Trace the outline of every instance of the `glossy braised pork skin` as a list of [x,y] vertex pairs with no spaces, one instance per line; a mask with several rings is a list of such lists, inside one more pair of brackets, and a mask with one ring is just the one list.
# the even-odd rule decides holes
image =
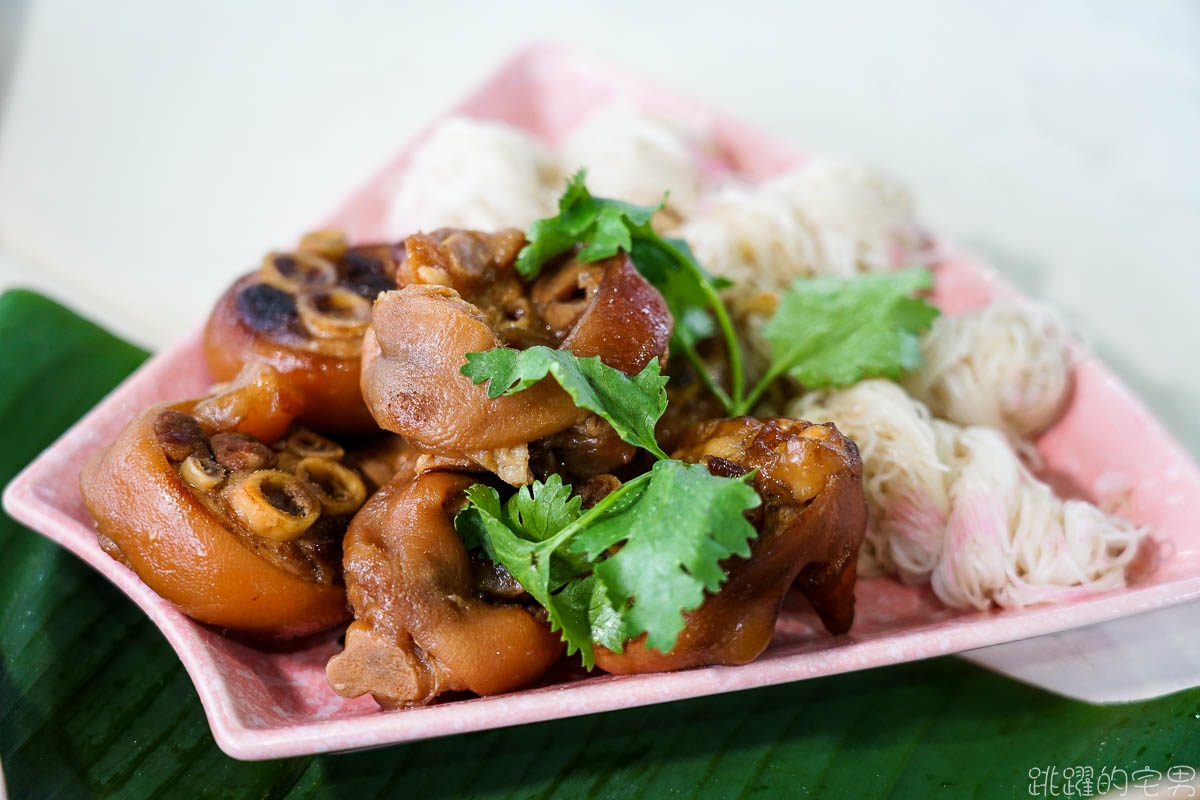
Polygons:
[[565,442],[588,441],[595,455],[589,462],[593,475],[627,463],[635,453],[606,426],[579,409],[550,377],[521,393],[489,400],[485,385],[475,385],[459,372],[468,354],[503,346],[522,348],[537,345],[564,348],[581,357],[598,356],[607,365],[633,374],[652,360],[664,357],[673,325],[662,296],[648,284],[624,254],[588,265],[566,260],[527,286],[513,266],[522,239],[518,231],[490,235],[461,231],[442,231],[408,238],[398,280],[415,282],[379,296],[363,346],[362,394],[380,427],[403,435],[414,446],[437,455],[446,463],[482,466],[513,485],[529,481],[529,443],[577,429]]
[[358,473],[340,465],[340,446],[302,430],[280,440],[303,409],[303,396],[273,368],[251,365],[234,385],[208,398],[152,407],[135,417],[111,445],[88,464],[80,477],[84,503],[96,521],[98,539],[106,551],[135,571],[156,592],[199,621],[257,635],[298,636],[327,628],[348,618],[341,576],[341,534],[366,495]]
[[752,541],[750,559],[734,557],[724,563],[729,578],[717,594],[709,596],[700,608],[685,614],[686,624],[673,649],[667,654],[644,647],[644,636],[628,643],[620,655],[597,645],[597,664],[607,672],[630,673],[678,669],[711,664],[744,664],[756,658],[769,644],[785,593],[794,581],[831,633],[845,633],[853,621],[856,554],[865,534],[867,513],[861,478],[861,462],[856,446],[830,423],[816,425],[799,420],[742,418],[712,420],[689,429],[674,456],[684,461],[706,464],[712,473],[732,478],[756,470],[752,483],[764,501],[752,514],[759,535]]
[[446,472],[427,472],[415,478],[399,477],[374,495],[352,523],[345,540],[345,578],[355,618],[347,632],[344,651],[327,663],[328,682],[337,693],[350,698],[370,692],[380,704],[389,707],[427,704],[445,691],[469,691],[484,695],[513,690],[537,681],[562,654],[563,644],[542,620],[536,603],[530,608],[516,601],[524,594],[513,581],[496,580],[496,570],[469,556],[452,523],[454,513],[464,504],[464,490],[477,481],[471,476]]
[[302,420],[322,431],[337,433],[369,433],[377,429],[362,400],[359,385],[362,337],[370,318],[371,303],[380,292],[395,288],[397,264],[403,259],[403,245],[367,245],[348,247],[340,232],[322,231],[304,237],[295,253],[268,253],[260,269],[237,280],[219,299],[206,324],[204,337],[206,362],[216,380],[231,380],[247,363],[267,363],[288,377],[307,400]]

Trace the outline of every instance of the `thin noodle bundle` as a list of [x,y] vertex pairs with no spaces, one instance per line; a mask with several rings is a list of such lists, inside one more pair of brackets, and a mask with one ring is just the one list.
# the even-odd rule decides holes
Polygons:
[[869,380],[848,389],[813,393],[797,400],[790,409],[793,416],[816,421],[832,420],[859,445],[864,465],[864,483],[870,514],[868,538],[860,556],[863,574],[891,573],[910,583],[929,580],[936,595],[949,606],[959,608],[1014,607],[1124,586],[1126,572],[1148,532],[1081,500],[1062,500],[1025,468],[999,430],[981,426],[959,426],[932,417],[927,408],[890,381]]
[[1125,585],[1125,569],[1131,567],[1146,531],[1085,501],[1057,499],[1048,486],[1039,482],[1026,483],[1023,488],[1011,546],[1012,558],[1008,585],[998,594],[997,603],[1003,606],[1017,606],[1040,602],[1060,602],[1088,592],[1112,589]]
[[820,257],[814,268],[815,273],[840,275],[887,270],[909,260],[922,239],[915,221],[915,205],[909,192],[903,184],[885,173],[857,161],[836,159],[813,159],[796,169],[764,184],[763,190],[788,205],[813,233],[818,243]]
[[622,105],[614,105],[594,113],[573,130],[560,149],[560,164],[565,177],[582,167],[588,168],[588,188],[596,195],[620,199],[643,205],[656,204],[663,199],[664,191],[669,191],[669,208],[680,217],[686,217],[695,210],[700,192],[700,174],[696,160],[696,148],[677,128]]
[[454,117],[439,125],[414,154],[390,205],[388,231],[394,238],[442,227],[462,227],[489,231],[509,227],[526,228],[533,220],[554,214],[560,187],[556,162],[549,151],[534,138],[516,128],[498,123]]
[[952,607],[986,608],[1005,586],[1008,574],[1007,544],[1010,536],[1010,511],[1018,502],[1022,470],[1003,437],[993,430],[981,427],[959,428],[948,426],[952,452],[950,497],[951,509],[946,521],[941,557],[930,577],[931,586],[939,598]]
[[716,193],[699,213],[675,231],[686,239],[707,269],[737,281],[754,282],[759,288],[771,291],[785,291],[797,277],[827,274],[844,276],[893,268],[912,257],[919,240],[911,199],[898,183],[875,171],[851,162],[813,160],[779,177],[756,186],[730,186]]
[[1027,305],[1001,303],[956,317],[940,316],[922,341],[925,365],[904,380],[905,389],[928,405],[934,415],[962,425],[988,425],[1002,430],[1017,442],[1030,439],[1046,430],[1059,416],[1070,387],[1070,363],[1067,334],[1063,325],[1048,311]]
[[815,421],[834,421],[840,430],[857,442],[864,465],[864,488],[870,511],[870,524],[859,562],[860,573],[868,575],[897,574],[906,584],[927,582],[941,555],[943,533],[950,510],[950,468],[947,462],[945,430],[951,426],[932,419],[925,407],[916,402],[894,383],[879,380],[864,382],[849,390],[808,394],[790,406],[790,416]]

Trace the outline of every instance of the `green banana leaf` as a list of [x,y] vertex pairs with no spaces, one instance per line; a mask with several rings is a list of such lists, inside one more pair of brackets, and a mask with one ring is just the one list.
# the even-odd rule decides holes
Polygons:
[[[648,797],[1030,797],[1031,770],[1056,768],[1060,796],[1066,767],[1091,767],[1098,777],[1125,769],[1131,787],[1138,769],[1200,764],[1200,688],[1137,705],[1093,706],[1059,698],[949,657],[720,696],[397,746],[369,752],[250,763],[229,759],[214,744],[193,687],[170,647],[138,609],[96,573],[57,546],[3,516],[0,523],[0,752],[11,797],[413,797],[561,798]],[[41,296],[16,290],[0,296],[0,485],[4,483],[142,361],[147,355]]]

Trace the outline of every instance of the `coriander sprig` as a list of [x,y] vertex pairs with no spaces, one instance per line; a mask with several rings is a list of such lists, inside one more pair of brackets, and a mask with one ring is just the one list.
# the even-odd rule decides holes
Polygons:
[[[600,260],[625,250],[644,277],[664,296],[675,322],[671,350],[682,355],[731,417],[750,413],[770,384],[788,374],[810,389],[847,385],[870,376],[896,377],[921,365],[918,335],[929,326],[939,311],[923,299],[910,296],[933,285],[928,270],[914,269],[844,278],[824,277],[800,279],[785,293],[763,332],[771,345],[771,359],[762,377],[746,392],[742,350],[733,322],[719,292],[731,283],[704,270],[684,240],[660,236],[651,225],[654,214],[665,205],[643,206],[591,195],[585,184],[586,174],[582,169],[567,182],[556,216],[535,221],[527,233],[528,243],[518,255],[517,270],[528,280],[535,278],[549,261],[575,248],[580,261]],[[728,357],[729,387],[723,387],[698,354],[698,343],[719,333]]]
[[[728,411],[743,401],[744,385],[742,352],[731,318],[718,293],[730,283],[705,272],[684,240],[661,237],[652,227],[653,215],[665,206],[665,199],[656,206],[642,206],[592,195],[585,186],[586,171],[580,170],[569,181],[559,201],[559,214],[533,223],[527,234],[528,243],[519,254],[515,267],[528,280],[534,280],[549,261],[579,246],[576,258],[585,263],[610,257],[623,250],[628,253],[637,269],[663,296],[675,322],[671,348],[684,354]],[[701,362],[694,346],[717,331],[722,335],[729,360],[730,392],[721,388]]]
[[932,274],[926,269],[913,268],[891,272],[860,275],[848,279],[828,276],[798,279],[783,296],[776,311],[762,330],[771,347],[771,358],[765,373],[742,402],[734,404],[733,415],[747,414],[774,381],[786,373],[809,389],[847,386],[869,377],[900,378],[904,373],[919,368],[923,362],[918,335],[929,328],[939,311],[923,298],[911,296],[932,287]]
[[[681,293],[677,289],[671,292],[676,300],[667,299],[668,306],[677,322],[672,341],[673,346],[684,354],[708,387],[728,411],[743,403],[744,383],[742,352],[731,317],[719,294],[719,289],[730,284],[722,278],[719,282],[702,269],[684,240],[680,239],[660,239],[659,247],[673,258],[682,276],[694,283],[702,296],[706,307],[715,317],[728,353],[732,397],[726,393],[704,364],[696,349],[696,343],[712,328],[702,320],[703,310],[696,307],[689,307],[677,298]],[[662,291],[659,284],[671,286],[670,279],[660,279],[657,284],[651,277],[652,273],[646,277]],[[682,324],[677,321],[681,318],[686,321]]]
[[477,546],[508,571],[547,610],[552,627],[561,632],[570,654],[579,651],[586,667],[594,665],[593,641],[620,652],[627,640],[647,633],[647,645],[668,653],[685,623],[683,613],[700,606],[706,591],[717,591],[726,576],[719,562],[732,555],[749,556],[749,541],[757,535],[743,513],[761,502],[746,476],[731,478],[712,475],[705,466],[669,458],[653,438],[654,427],[666,407],[665,379],[659,373],[657,358],[636,376],[629,376],[592,358],[537,347],[521,351],[499,348],[469,355],[461,371],[476,383],[487,382],[490,396],[519,392],[550,376],[582,407],[595,412],[611,424],[624,441],[651,452],[657,459],[651,470],[625,482],[585,512],[558,475],[519,490],[503,504],[496,489],[479,483],[467,489],[468,505],[455,517],[455,526],[468,546]]
[[522,350],[498,348],[479,353],[469,353],[461,372],[476,384],[488,381],[488,395],[493,398],[518,392],[551,375],[572,398],[576,405],[599,415],[608,422],[626,443],[648,450],[658,457],[667,458],[654,438],[654,425],[667,407],[666,385],[668,378],[661,375],[658,359],[651,359],[639,374],[631,376],[603,364],[598,357],[579,358],[569,351],[554,349],[539,345]]

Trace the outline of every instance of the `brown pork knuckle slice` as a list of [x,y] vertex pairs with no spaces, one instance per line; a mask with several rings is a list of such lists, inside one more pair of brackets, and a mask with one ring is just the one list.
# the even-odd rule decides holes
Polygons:
[[374,495],[352,523],[344,543],[346,585],[356,619],[347,632],[345,649],[327,664],[327,678],[335,693],[350,697],[370,693],[385,707],[425,705],[446,691],[468,691],[483,695],[510,691],[537,681],[562,654],[564,644],[529,609],[502,596],[490,595],[453,525],[453,515],[464,502],[464,490],[476,481],[470,476],[447,472],[426,472],[414,478],[399,477]]
[[[460,372],[468,354],[505,346],[522,348],[538,344],[565,349],[581,357],[598,357],[607,365],[633,375],[654,359],[664,359],[672,328],[671,316],[661,295],[643,278],[625,254],[582,266],[571,259],[549,270],[531,286],[523,284],[513,265],[518,250],[507,235],[496,242],[473,232],[445,232],[409,237],[401,276],[425,280],[382,295],[375,301],[373,320],[364,340],[361,393],[379,426],[403,436],[418,449],[443,457],[461,457],[463,465],[483,465],[512,484],[528,481],[527,447],[530,443],[586,423],[590,414],[579,409],[551,377],[510,397],[488,398],[486,385],[475,385]],[[518,462],[518,469],[497,469],[507,459]],[[633,452],[612,448],[618,457],[628,461]],[[595,439],[593,423],[587,435]]]
[[597,646],[597,664],[607,672],[626,673],[673,670],[712,664],[733,665],[747,663],[760,655],[770,642],[784,596],[793,582],[810,602],[827,629],[833,633],[845,633],[853,621],[856,555],[865,535],[867,510],[862,487],[862,465],[856,446],[830,423],[819,425],[792,419],[739,418],[707,421],[689,429],[674,456],[684,461],[706,464],[712,473],[731,477],[757,470],[752,481],[764,504],[751,512],[759,535],[752,541],[750,558],[733,557],[724,563],[728,581],[698,608],[685,614],[685,625],[670,653],[646,648],[644,635],[627,643],[622,654]]
[[[270,446],[304,409],[303,398],[285,377],[269,366],[249,365],[232,385],[203,399],[154,406],[137,415],[81,472],[80,487],[83,503],[95,520],[98,540],[107,553],[134,571],[151,589],[196,620],[254,636],[295,637],[326,629],[349,617],[340,576],[340,539],[337,530],[313,524],[320,510],[296,477],[272,469],[276,455]],[[293,493],[281,501],[287,512],[263,493],[267,482]],[[266,535],[279,533],[268,522],[292,524],[279,542]]]
[[476,385],[460,372],[468,353],[493,349],[502,345],[482,314],[453,290],[442,286],[415,285],[384,294],[376,301],[373,322],[365,338],[362,386],[368,405],[380,426],[405,437],[410,443],[429,450],[460,453],[513,447],[567,428],[583,415],[564,391],[551,379],[512,395],[488,399],[486,385]]
[[218,382],[232,380],[248,363],[263,362],[284,374],[306,400],[301,421],[329,433],[368,434],[378,430],[362,399],[359,386],[362,336],[369,318],[370,302],[382,291],[396,288],[396,264],[404,258],[403,244],[369,244],[349,247],[342,232],[324,229],[305,236],[293,252],[267,254],[259,269],[236,280],[220,297],[211,312],[204,329],[204,357],[210,372]]

